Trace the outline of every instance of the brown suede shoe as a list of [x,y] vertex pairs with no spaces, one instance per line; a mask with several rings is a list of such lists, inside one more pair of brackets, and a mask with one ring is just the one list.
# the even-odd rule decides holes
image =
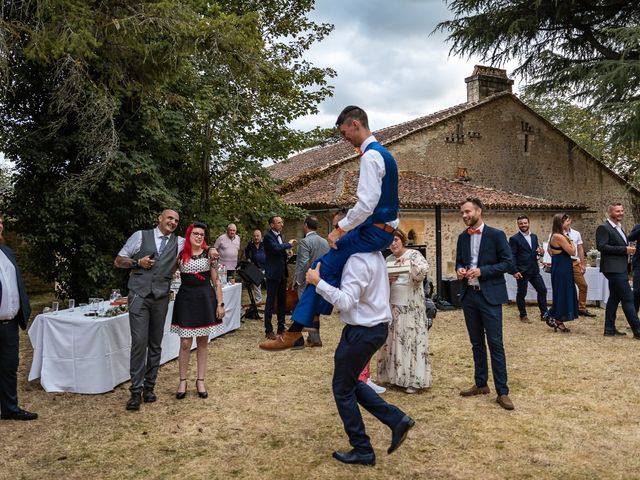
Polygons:
[[530,319],[526,316],[522,316],[524,317],[520,317],[521,322],[526,323],[532,323]]
[[322,341],[315,341],[307,339],[306,343],[305,344],[306,347],[321,347],[323,346]]
[[301,332],[289,332],[285,331],[282,335],[277,336],[274,340],[266,340],[259,345],[259,348],[270,351],[276,351],[290,349],[299,349],[304,348],[304,339]]
[[497,396],[496,402],[503,408],[507,410],[514,410],[514,406],[508,395],[501,395]]
[[276,335],[272,330],[271,332],[267,332],[264,337],[270,340],[276,340],[277,336]]
[[488,386],[478,387],[474,385],[474,386],[466,390],[460,391],[460,395],[464,397],[489,394],[490,390]]

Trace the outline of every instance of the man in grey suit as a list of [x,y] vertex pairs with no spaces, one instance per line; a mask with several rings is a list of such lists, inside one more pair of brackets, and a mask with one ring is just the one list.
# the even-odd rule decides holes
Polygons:
[[148,404],[157,400],[154,391],[161,355],[161,345],[169,299],[171,280],[176,267],[177,255],[184,247],[184,239],[173,234],[179,222],[179,214],[172,209],[166,209],[158,216],[158,226],[153,229],[136,231],[127,241],[116,257],[115,264],[118,268],[130,269],[128,305],[132,341],[130,363],[131,384],[130,388],[131,396],[126,406],[126,410],[139,410],[142,399]]
[[635,308],[633,294],[629,285],[627,269],[628,269],[629,256],[635,253],[636,247],[630,245],[621,223],[624,217],[624,207],[619,203],[609,205],[607,212],[607,220],[596,228],[596,245],[601,254],[600,270],[608,281],[610,294],[606,305],[604,331],[604,336],[625,336],[624,332],[618,331],[615,326],[615,319],[618,306],[621,302],[624,313],[633,333],[633,338],[640,340],[640,322]]
[[[300,240],[298,245],[295,271],[293,284],[297,286],[298,296],[300,296],[306,287],[306,272],[316,260],[327,253],[330,248],[327,240],[317,234],[318,222],[318,218],[314,216],[307,216],[303,224],[304,238]],[[322,344],[319,332],[320,324],[318,315],[314,320],[313,326],[307,328],[308,336],[305,346],[312,347],[321,347]]]
[[4,228],[3,219],[0,215],[0,413],[0,418],[4,420],[21,420],[25,421],[37,419],[38,415],[22,409],[18,406],[17,393],[17,373],[19,362],[19,328],[25,331],[31,311],[28,297],[26,293],[20,270],[17,264],[14,252],[4,244],[2,236]]

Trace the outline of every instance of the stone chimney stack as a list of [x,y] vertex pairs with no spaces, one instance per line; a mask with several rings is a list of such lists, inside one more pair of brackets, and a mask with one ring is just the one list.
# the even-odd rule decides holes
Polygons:
[[493,94],[505,91],[512,93],[512,86],[514,81],[508,78],[506,70],[486,66],[476,65],[471,76],[464,79],[467,86],[467,103],[475,103]]

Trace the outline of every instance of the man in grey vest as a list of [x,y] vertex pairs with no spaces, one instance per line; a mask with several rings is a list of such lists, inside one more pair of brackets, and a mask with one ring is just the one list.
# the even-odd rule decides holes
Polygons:
[[[306,272],[316,260],[327,253],[330,248],[327,240],[317,234],[318,224],[318,218],[314,216],[307,216],[304,221],[303,228],[305,237],[299,241],[298,245],[295,271],[293,284],[297,287],[298,296],[301,296],[307,284],[306,279]],[[319,315],[314,317],[313,326],[308,328],[308,336],[306,346],[311,347],[321,347],[322,343],[319,332],[320,324],[319,319]]]
[[176,267],[178,252],[183,251],[184,239],[173,234],[179,222],[179,214],[173,210],[165,209],[158,218],[158,226],[153,229],[135,232],[127,241],[114,261],[117,268],[131,269],[128,285],[129,293],[128,301],[131,336],[131,349],[130,366],[131,384],[130,388],[131,396],[126,406],[127,410],[139,410],[142,399],[147,403],[157,401],[154,391],[161,355],[161,345],[168,306],[171,280]]

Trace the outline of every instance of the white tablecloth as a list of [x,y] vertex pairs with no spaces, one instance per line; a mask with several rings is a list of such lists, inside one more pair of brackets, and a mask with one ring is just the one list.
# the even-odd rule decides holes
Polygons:
[[[604,306],[609,296],[609,291],[607,279],[601,274],[598,267],[587,267],[585,274],[585,279],[588,285],[587,298],[587,302],[599,302],[600,306]],[[517,290],[517,284],[515,278],[511,275],[505,275],[509,299],[515,301]],[[547,289],[547,298],[550,302],[552,298],[551,275],[541,270],[541,274]],[[536,292],[529,283],[526,300],[536,301],[537,297]]]
[[[130,379],[129,364],[131,340],[128,313],[108,318],[86,317],[80,309],[76,308],[74,312],[63,310],[54,315],[50,313],[38,315],[33,322],[28,332],[33,349],[33,358],[28,380],[39,378],[44,390],[48,392],[69,392],[93,394],[102,393],[112,390],[116,386]],[[223,295],[225,306],[224,329],[221,334],[240,328],[242,285],[238,284],[223,287]],[[165,324],[165,331],[162,343],[161,365],[177,357],[179,350],[179,336],[169,331],[172,315],[174,302],[170,302]]]

